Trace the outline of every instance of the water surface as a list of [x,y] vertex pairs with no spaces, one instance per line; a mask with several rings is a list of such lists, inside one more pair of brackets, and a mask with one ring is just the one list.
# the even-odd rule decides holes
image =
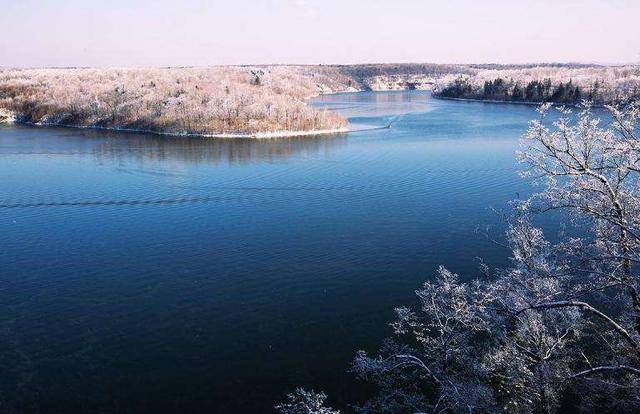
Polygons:
[[313,103],[346,113],[357,128],[392,124],[392,128],[346,135],[269,140],[189,139],[69,129],[45,129],[14,126],[0,128],[0,343],[0,402],[7,410],[55,412],[265,412],[297,385],[326,390],[337,404],[355,399],[361,388],[346,372],[356,349],[374,350],[388,333],[394,306],[415,303],[413,291],[442,263],[466,278],[477,275],[477,256],[494,266],[506,264],[506,252],[477,232],[478,226],[502,227],[497,209],[505,209],[505,202],[530,190],[517,175],[514,154],[520,136],[536,113],[532,107],[434,100],[422,91],[331,95],[318,98]]

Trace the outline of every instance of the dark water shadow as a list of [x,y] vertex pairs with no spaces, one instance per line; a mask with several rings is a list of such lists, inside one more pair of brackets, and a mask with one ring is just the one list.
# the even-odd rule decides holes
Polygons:
[[[312,156],[316,154],[330,152],[341,146],[346,144],[347,134],[318,135],[314,136],[261,139],[249,138],[205,138],[160,136],[151,134],[67,128],[47,128],[20,126],[12,126],[10,133],[14,138],[9,144],[6,139],[0,150],[0,156],[17,155],[73,156],[93,154],[99,161],[107,159],[177,161],[197,164],[201,163],[214,164],[222,163],[233,164],[245,164],[258,161],[265,162],[284,160],[296,155]],[[30,137],[37,138],[37,145],[35,148]]]

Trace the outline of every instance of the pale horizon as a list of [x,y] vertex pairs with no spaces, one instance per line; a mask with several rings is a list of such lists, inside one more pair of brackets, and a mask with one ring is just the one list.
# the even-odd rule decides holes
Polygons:
[[332,65],[381,63],[517,64],[538,63],[635,64],[640,61],[640,46],[636,43],[640,35],[640,3],[629,0],[600,1],[596,0],[552,2],[548,0],[513,2],[493,0],[478,4],[468,0],[455,0],[450,2],[406,0],[391,3],[386,1],[288,0],[237,1],[232,4],[215,1],[189,0],[178,3],[166,0],[117,1],[89,6],[78,0],[70,0],[42,2],[27,0],[20,3],[0,0],[2,12],[0,16],[0,67],[117,67],[247,65],[270,64]]

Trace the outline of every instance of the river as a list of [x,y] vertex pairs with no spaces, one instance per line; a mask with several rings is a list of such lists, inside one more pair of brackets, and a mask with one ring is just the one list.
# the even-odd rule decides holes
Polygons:
[[442,263],[466,279],[478,275],[478,256],[494,267],[507,264],[507,251],[485,236],[484,229],[497,238],[504,227],[499,211],[508,211],[507,201],[530,192],[529,184],[518,176],[514,153],[529,120],[536,116],[535,107],[435,100],[427,91],[338,94],[315,98],[312,104],[345,113],[355,130],[392,124],[392,128],[341,135],[264,140],[176,138],[102,131],[12,126],[0,127],[0,321],[1,343],[0,403],[17,411],[68,412],[266,412],[297,385],[325,390],[338,405],[359,398],[363,388],[347,371],[357,349],[374,351],[389,331],[394,307],[416,303],[414,292]]

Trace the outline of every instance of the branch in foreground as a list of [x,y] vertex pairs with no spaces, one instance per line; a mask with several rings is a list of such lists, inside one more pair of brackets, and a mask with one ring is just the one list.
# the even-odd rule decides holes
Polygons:
[[630,366],[624,365],[619,365],[615,366],[600,366],[591,368],[577,373],[568,378],[573,379],[594,373],[621,370],[626,371],[640,375],[640,370]]
[[629,333],[628,331],[608,316],[585,302],[575,301],[558,301],[556,302],[552,302],[535,304],[523,309],[519,310],[517,314],[523,313],[527,310],[532,309],[538,310],[543,309],[549,309],[571,307],[579,308],[588,311],[607,323],[609,325],[618,333],[622,336],[629,345],[633,348],[636,353],[640,356],[640,346]]

